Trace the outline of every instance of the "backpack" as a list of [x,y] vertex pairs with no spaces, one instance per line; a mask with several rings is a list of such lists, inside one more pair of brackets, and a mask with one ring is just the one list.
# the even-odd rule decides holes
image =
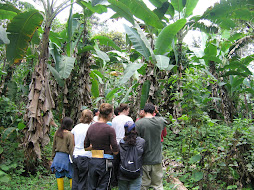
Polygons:
[[136,146],[129,146],[126,151],[125,158],[120,160],[120,165],[119,169],[123,176],[130,179],[134,179],[138,178],[141,174],[142,163],[138,156],[138,150]]

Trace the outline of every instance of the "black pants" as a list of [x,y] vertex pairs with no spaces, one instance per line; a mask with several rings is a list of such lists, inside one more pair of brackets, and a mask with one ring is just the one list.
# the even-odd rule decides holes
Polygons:
[[92,158],[90,161],[89,165],[88,180],[88,189],[91,190],[110,190],[110,182],[111,178],[112,168],[108,169],[107,168],[106,163],[106,159],[102,158]]
[[88,190],[88,185],[87,181],[88,175],[88,168],[90,160],[91,159],[85,156],[78,156],[78,157],[73,159],[73,173],[72,186],[72,190]]
[[120,158],[120,154],[116,154],[118,155],[114,155],[114,160],[112,161],[113,163],[112,178],[111,183],[111,187],[115,187],[118,186],[118,174],[119,170]]

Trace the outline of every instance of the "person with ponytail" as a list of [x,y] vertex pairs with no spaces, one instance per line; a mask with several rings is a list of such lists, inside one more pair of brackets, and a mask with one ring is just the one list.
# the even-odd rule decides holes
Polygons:
[[141,188],[142,178],[142,159],[145,146],[145,140],[137,135],[137,133],[135,129],[135,124],[133,121],[129,121],[124,124],[125,134],[124,138],[120,140],[120,160],[125,160],[125,156],[130,156],[126,154],[131,152],[130,151],[128,152],[128,148],[133,147],[135,146],[137,151],[137,158],[133,160],[139,161],[138,162],[141,167],[140,175],[134,179],[133,178],[132,176],[128,177],[127,175],[123,173],[121,169],[119,170],[118,185],[119,190],[138,190]]
[[110,185],[112,173],[112,163],[114,156],[112,155],[117,155],[119,150],[116,139],[116,134],[114,129],[106,123],[112,118],[113,114],[113,106],[107,103],[102,103],[99,109],[99,116],[98,121],[90,126],[87,132],[84,146],[86,150],[92,150],[92,157],[89,163],[88,182],[88,190],[106,190],[110,189]]
[[75,126],[72,130],[71,132],[74,136],[74,143],[75,145],[73,155],[73,171],[74,169],[73,175],[73,179],[72,190],[86,190],[88,189],[87,184],[88,171],[88,167],[91,156],[92,156],[91,151],[85,151],[84,146],[84,142],[88,128],[93,120],[93,113],[91,110],[87,109],[82,111],[80,119],[80,123]]
[[62,120],[60,128],[56,131],[53,141],[52,155],[53,161],[51,167],[52,172],[55,172],[55,175],[57,179],[58,190],[63,190],[64,188],[64,180],[63,180],[65,176],[70,179],[70,186],[72,186],[72,177],[73,171],[72,166],[70,162],[70,157],[72,156],[74,147],[73,134],[72,136],[71,130],[73,125],[73,121],[70,117],[66,117]]

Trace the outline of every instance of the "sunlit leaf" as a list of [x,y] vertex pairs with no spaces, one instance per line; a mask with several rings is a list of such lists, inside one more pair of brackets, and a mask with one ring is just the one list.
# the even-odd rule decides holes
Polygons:
[[173,40],[176,35],[183,27],[186,23],[186,19],[180,19],[174,23],[165,27],[160,33],[156,41],[155,46],[155,54],[159,55],[163,55],[165,53],[169,50],[171,49],[171,45]]
[[26,51],[34,33],[41,24],[43,20],[43,17],[39,11],[35,10],[32,10],[27,12],[21,13],[14,17],[7,27],[7,32],[9,32],[8,37],[11,43],[7,45],[6,51],[6,55],[8,60],[11,64],[14,63],[14,64],[20,62],[26,54]]
[[128,36],[136,50],[137,51],[141,54],[147,59],[145,60],[149,60],[150,53],[148,48],[146,46],[144,42],[141,38],[140,36],[135,29],[128,27],[130,26],[124,25],[125,30]]
[[126,71],[124,75],[121,79],[119,83],[121,85],[126,83],[132,76],[135,72],[143,66],[143,64],[129,64],[125,70]]

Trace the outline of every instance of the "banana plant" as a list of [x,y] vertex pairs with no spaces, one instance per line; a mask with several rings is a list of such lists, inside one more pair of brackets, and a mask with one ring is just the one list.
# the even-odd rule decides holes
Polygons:
[[[223,29],[226,29],[234,27],[233,20],[240,17],[247,21],[253,13],[251,7],[247,7],[248,4],[252,5],[249,0],[240,1],[234,0],[232,4],[231,1],[224,1],[220,4],[216,4],[213,8],[209,8],[202,16],[192,16],[192,13],[198,2],[198,0],[189,0],[185,1],[181,0],[173,0],[169,1],[161,0],[156,1],[150,0],[150,2],[157,8],[152,12],[143,2],[136,0],[126,1],[128,0],[108,0],[112,4],[108,6],[116,12],[114,18],[119,17],[123,17],[133,25],[132,29],[126,27],[126,32],[134,47],[146,60],[152,60],[152,64],[157,65],[165,65],[160,63],[168,63],[168,59],[165,58],[173,48],[174,51],[176,64],[177,68],[178,66],[177,73],[180,79],[184,70],[182,69],[188,65],[182,59],[183,55],[182,48],[183,40],[189,30],[198,28],[202,31],[212,33],[218,32],[218,27],[214,27],[214,25],[208,27],[201,21],[205,19],[213,22]],[[154,43],[152,38],[149,40],[153,43],[147,43],[149,38],[146,38],[144,31],[150,34],[149,36],[157,36]],[[181,81],[179,81],[177,91],[181,91]],[[136,24],[135,17],[139,18],[140,25]],[[181,114],[181,108],[179,104],[178,106],[179,117]],[[143,31],[138,27],[142,24]],[[155,58],[154,54],[161,59]],[[245,15],[245,10],[248,10]],[[227,16],[232,14],[232,17]],[[171,69],[172,67],[166,67]],[[151,73],[148,70],[147,73]],[[151,50],[152,46],[153,53]]]
[[67,7],[73,3],[69,0],[65,0],[56,7],[55,6],[56,1],[48,1],[40,0],[39,2],[41,3],[44,9],[43,16],[44,20],[43,21],[44,30],[41,39],[39,49],[39,54],[38,61],[35,67],[33,72],[29,91],[27,108],[27,112],[25,116],[25,120],[27,125],[24,131],[25,135],[24,139],[23,144],[25,148],[25,156],[26,156],[35,161],[36,162],[30,162],[30,167],[33,168],[33,163],[36,163],[37,159],[41,159],[41,147],[43,147],[49,143],[49,137],[50,125],[54,123],[53,115],[51,110],[56,106],[53,100],[49,83],[49,74],[48,69],[47,62],[49,58],[49,36],[51,28],[52,23],[57,14]]

